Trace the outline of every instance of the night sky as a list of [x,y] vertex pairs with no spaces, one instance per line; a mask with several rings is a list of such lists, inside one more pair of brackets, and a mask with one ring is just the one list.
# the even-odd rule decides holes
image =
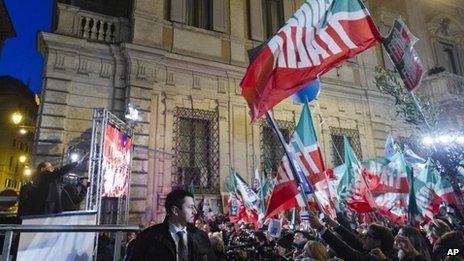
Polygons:
[[20,80],[29,87],[32,91],[36,93],[40,92],[42,81],[42,72],[44,60],[42,56],[37,51],[37,33],[40,31],[50,31],[52,19],[53,0],[4,0],[17,35],[15,38],[10,38],[5,41],[0,58],[0,76],[5,75],[9,75]]

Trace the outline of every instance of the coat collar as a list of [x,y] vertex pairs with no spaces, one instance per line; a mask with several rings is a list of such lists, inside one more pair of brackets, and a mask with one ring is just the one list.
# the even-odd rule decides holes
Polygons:
[[167,219],[167,217],[162,224],[162,227],[163,233],[161,233],[162,237],[161,236],[161,241],[166,245],[174,257],[176,257],[176,246],[174,241],[170,233],[169,229],[169,225]]

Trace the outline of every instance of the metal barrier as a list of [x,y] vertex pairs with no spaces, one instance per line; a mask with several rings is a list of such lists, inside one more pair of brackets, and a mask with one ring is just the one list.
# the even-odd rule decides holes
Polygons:
[[[141,229],[137,226],[131,226],[109,225],[0,225],[0,233],[5,233],[5,239],[3,245],[3,250],[2,254],[1,261],[10,261],[10,253],[13,236],[13,232],[26,233],[46,233],[69,232],[116,232],[113,260],[120,260],[121,241],[122,241],[123,232],[136,232]],[[95,251],[95,255],[97,254]]]

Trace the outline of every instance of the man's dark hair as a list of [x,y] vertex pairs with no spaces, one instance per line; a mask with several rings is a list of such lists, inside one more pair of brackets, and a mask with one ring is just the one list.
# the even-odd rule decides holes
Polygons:
[[37,167],[37,172],[41,172],[42,171],[42,167],[43,169],[46,165],[47,161],[46,161],[39,163]]
[[393,247],[394,242],[394,238],[392,232],[386,227],[377,224],[373,224],[369,226],[371,230],[372,230],[374,239],[379,240],[381,243],[381,250],[384,251],[391,250]]
[[181,210],[182,206],[185,197],[192,197],[193,199],[193,194],[187,191],[181,189],[177,189],[172,191],[168,194],[166,198],[165,205],[166,213],[170,215],[172,211],[172,207],[176,206]]

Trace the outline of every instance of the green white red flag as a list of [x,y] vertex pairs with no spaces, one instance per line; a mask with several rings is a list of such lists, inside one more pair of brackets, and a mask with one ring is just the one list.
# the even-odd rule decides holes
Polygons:
[[374,45],[381,40],[381,36],[368,11],[364,6],[361,0],[306,0],[303,4],[287,22],[265,45],[251,62],[241,83],[242,93],[251,110],[252,121],[255,121],[267,111],[284,99],[301,89],[308,83],[337,65]]
[[375,210],[376,206],[368,185],[367,186],[366,179],[367,172],[366,170],[356,156],[346,137],[344,137],[344,164],[345,166],[342,170],[344,171],[339,181],[338,188],[338,194],[341,202],[347,205],[356,212],[361,213],[371,212]]
[[417,213],[409,213],[411,214],[418,215],[419,219],[426,220],[426,221],[432,219],[433,217],[438,211],[440,203],[443,201],[437,194],[435,190],[435,187],[438,182],[439,177],[438,173],[436,169],[433,165],[429,159],[424,168],[418,175],[414,177],[413,184],[411,193],[414,197],[415,202],[409,202],[409,206],[417,206]]
[[[308,104],[304,104],[298,123],[289,143],[289,150],[295,157],[297,162],[304,174],[308,179],[312,188],[325,179],[324,174],[325,168],[322,156],[317,139],[310,110]],[[300,191],[291,174],[291,170],[288,164],[288,159],[284,156],[279,166],[277,179],[277,183],[274,188],[273,192],[269,201],[266,217],[272,216],[286,210],[297,207],[305,207],[306,203],[300,195]],[[328,205],[326,209],[330,207]]]

